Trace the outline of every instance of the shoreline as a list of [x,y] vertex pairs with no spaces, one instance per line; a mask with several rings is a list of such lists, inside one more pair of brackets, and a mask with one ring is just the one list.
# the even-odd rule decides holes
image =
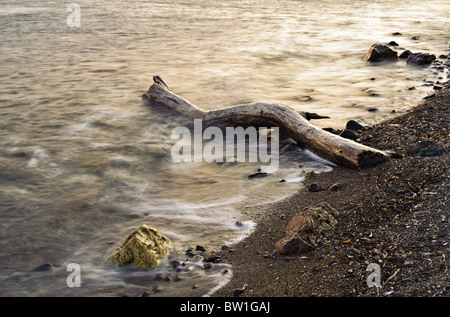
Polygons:
[[[430,96],[409,111],[393,118],[365,128],[357,141],[381,150],[394,150],[402,156],[376,166],[359,170],[352,170],[336,167],[330,172],[312,175],[305,183],[316,183],[325,189],[334,184],[339,183],[339,190],[310,192],[304,187],[288,198],[278,202],[245,208],[242,214],[257,224],[252,234],[227,250],[219,252],[224,262],[231,265],[233,276],[227,284],[215,292],[211,297],[233,297],[235,291],[245,288],[239,297],[290,297],[421,296],[450,296],[450,285],[448,277],[450,250],[449,224],[450,208],[447,200],[450,189],[450,179],[448,159],[450,118],[448,110],[450,102],[450,89],[448,83],[443,89]],[[307,207],[313,207],[325,201],[339,212],[338,222],[333,231],[325,236],[323,244],[308,253],[291,255],[278,255],[274,250],[275,243],[284,237],[287,224],[292,217]],[[418,141],[429,140],[444,147],[447,153],[428,156],[417,155],[410,151]],[[381,269],[381,289],[367,286],[367,266],[371,263],[377,263]]]

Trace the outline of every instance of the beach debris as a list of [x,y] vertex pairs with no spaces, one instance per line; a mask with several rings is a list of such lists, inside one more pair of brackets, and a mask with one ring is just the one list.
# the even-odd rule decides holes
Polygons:
[[[215,110],[205,111],[169,90],[154,77],[154,82],[142,97],[152,104],[163,105],[188,117],[201,120],[209,125],[220,123],[225,123],[229,126],[267,126],[276,127],[300,146],[340,167],[357,168],[372,166],[386,161],[390,158],[385,152],[329,133],[313,125],[297,111],[285,105],[272,103],[256,103],[236,105]],[[265,175],[259,172],[251,174],[249,178]],[[312,116],[311,112],[308,116]]]
[[389,46],[382,44],[373,44],[365,55],[364,57],[364,61],[372,62],[391,61],[396,60],[398,59],[398,55],[396,51],[392,50]]
[[118,267],[129,265],[145,270],[151,270],[157,268],[161,263],[163,259],[167,258],[173,246],[172,242],[159,231],[144,224],[129,235],[120,247],[116,248],[111,255],[107,257],[105,263],[107,266]]
[[336,224],[337,224],[338,212],[327,203],[322,203],[314,207],[307,207],[290,220],[286,228],[286,236],[280,240],[275,245],[275,250],[281,255],[303,254],[312,250],[319,246],[323,240],[323,235],[333,229]]
[[331,185],[328,188],[329,191],[336,191],[340,189],[341,188],[341,184],[339,183],[335,183]]
[[427,66],[431,64],[435,59],[436,61],[436,57],[434,54],[426,53],[412,53],[407,59],[407,63],[408,65],[421,66]]

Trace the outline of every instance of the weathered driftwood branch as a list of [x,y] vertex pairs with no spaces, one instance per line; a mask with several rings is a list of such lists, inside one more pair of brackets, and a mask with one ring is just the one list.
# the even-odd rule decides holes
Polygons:
[[246,127],[250,126],[261,127],[279,127],[281,133],[291,138],[301,146],[321,157],[340,166],[354,168],[372,166],[387,160],[390,155],[386,152],[375,149],[341,137],[323,130],[309,123],[309,118],[321,118],[314,114],[300,113],[282,104],[256,103],[239,105],[210,111],[204,111],[181,97],[173,93],[159,76],[153,76],[154,82],[142,98],[164,105],[189,117],[202,120],[211,124],[225,124],[234,127],[239,126]]

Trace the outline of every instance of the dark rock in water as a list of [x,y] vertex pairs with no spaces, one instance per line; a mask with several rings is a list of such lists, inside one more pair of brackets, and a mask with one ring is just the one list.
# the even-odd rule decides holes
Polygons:
[[203,252],[207,250],[202,246],[198,245],[197,245],[196,247],[196,251],[200,251]]
[[403,58],[401,59],[407,58],[414,53],[411,52],[413,51],[407,50],[403,51],[399,56],[399,58]]
[[399,44],[394,41],[392,41],[388,43],[388,45],[393,46],[399,46]]
[[419,40],[420,38],[420,36],[414,36],[410,39],[415,40]]
[[346,129],[354,131],[358,131],[362,130],[367,126],[364,123],[359,120],[349,120],[346,125]]
[[391,34],[394,36],[400,36],[403,34],[399,32],[395,32]]
[[368,111],[371,112],[376,112],[379,110],[376,108],[369,108]]
[[397,60],[398,58],[398,54],[388,46],[387,45],[379,44],[373,44],[370,48],[369,50],[364,57],[364,61],[375,62],[388,61]]
[[436,85],[434,86],[433,87],[434,90],[439,90],[443,89],[443,87],[438,85]]
[[416,90],[416,87],[412,86],[413,87],[409,87],[408,90]]
[[358,137],[354,132],[348,129],[346,129],[339,135],[342,137],[347,139],[356,140]]
[[422,66],[426,66],[431,64],[436,58],[436,56],[432,54],[428,53],[414,53],[410,55],[407,60],[407,64],[411,65]]
[[250,174],[247,176],[249,179],[256,178],[264,177],[268,175],[266,172],[262,172],[261,169],[258,169],[257,171],[251,174]]
[[440,144],[434,141],[430,140],[423,140],[425,141],[420,141],[414,145],[409,149],[408,154],[414,156],[420,156],[424,157],[435,156],[439,156],[444,154],[448,152],[448,150]]
[[51,271],[55,268],[54,267],[52,264],[48,263],[40,265],[32,270],[32,272],[44,272]]

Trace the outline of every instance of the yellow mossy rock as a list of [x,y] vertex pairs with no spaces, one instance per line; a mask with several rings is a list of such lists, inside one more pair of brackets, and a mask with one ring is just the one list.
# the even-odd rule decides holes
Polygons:
[[120,247],[116,248],[110,256],[106,260],[106,264],[109,266],[118,267],[127,265],[131,265],[144,270],[151,270],[158,267],[161,263],[162,260],[168,256],[173,246],[172,242],[159,231],[144,224],[130,234]]

